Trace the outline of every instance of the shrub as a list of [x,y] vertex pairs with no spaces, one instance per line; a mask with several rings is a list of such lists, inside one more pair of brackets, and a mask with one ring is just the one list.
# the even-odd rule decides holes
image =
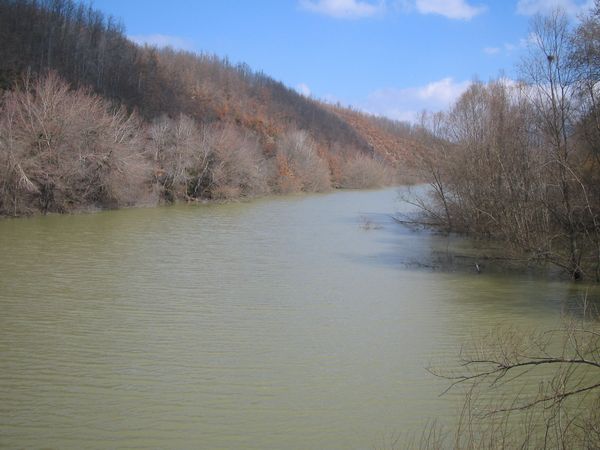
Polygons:
[[364,189],[381,187],[390,184],[392,180],[391,170],[382,163],[368,156],[360,155],[348,161],[342,166],[341,173],[341,188],[347,188]]
[[154,174],[154,182],[159,186],[162,197],[168,201],[173,201],[178,198],[186,198],[189,185],[191,179],[190,170],[194,163],[195,153],[201,152],[200,145],[201,138],[196,123],[190,118],[181,114],[177,120],[173,120],[165,116],[155,119],[148,129],[149,143],[146,149],[146,154],[152,161],[155,167]]
[[195,178],[190,185],[190,191],[203,193],[207,197],[218,199],[229,199],[239,197],[247,197],[264,194],[269,191],[266,173],[266,165],[260,149],[258,139],[251,133],[231,124],[206,126],[203,131],[202,152],[196,154],[196,161],[193,171]]
[[34,81],[26,80],[23,87],[4,94],[0,115],[0,213],[13,215],[24,214],[39,210],[43,212],[64,212],[85,206],[114,207],[133,203],[139,194],[147,168],[141,155],[136,151],[139,146],[138,119],[121,108],[117,110],[99,97],[81,89],[73,90],[54,73]]
[[321,192],[331,189],[330,171],[326,160],[320,157],[317,151],[315,141],[304,131],[291,131],[282,135],[277,144],[276,158],[278,170],[277,189],[280,192],[302,191],[307,192]]

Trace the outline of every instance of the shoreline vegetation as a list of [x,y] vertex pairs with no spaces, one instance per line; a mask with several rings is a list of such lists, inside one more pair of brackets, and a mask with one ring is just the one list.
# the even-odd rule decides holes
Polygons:
[[436,229],[504,243],[507,255],[524,256],[533,262],[549,263],[563,270],[574,280],[585,279],[600,282],[600,112],[598,85],[600,68],[600,1],[596,0],[594,9],[576,25],[570,22],[565,12],[556,9],[551,15],[535,17],[531,26],[528,52],[518,69],[520,80],[501,78],[485,83],[475,80],[447,112],[423,114],[420,127],[422,145],[415,162],[420,175],[431,187],[430,195],[412,202],[421,210],[421,217],[407,221],[419,221]]
[[257,137],[248,131],[229,123],[202,125],[182,113],[175,120],[163,115],[146,124],[135,112],[129,113],[122,107],[116,108],[97,95],[83,89],[72,90],[69,85],[53,73],[43,77],[25,81],[23,87],[4,93],[0,121],[0,134],[3,144],[0,148],[0,162],[4,172],[0,186],[0,213],[13,216],[53,212],[63,213],[94,208],[102,209],[183,201],[220,201],[299,192],[325,192],[335,188],[374,188],[391,184],[394,177],[392,168],[380,161],[366,155],[354,155],[340,162],[335,177],[325,155],[320,154],[315,140],[305,131],[293,129],[281,134],[275,143],[271,155],[266,155]]
[[600,316],[597,310],[583,298],[578,317],[564,317],[560,325],[550,330],[525,330],[508,325],[489,330],[462,347],[456,363],[446,368],[429,367],[429,373],[448,382],[444,395],[451,391],[461,396],[464,402],[456,418],[456,423],[448,425],[433,421],[426,425],[419,436],[406,436],[407,444],[401,441],[401,435],[382,448],[458,449],[596,449],[600,447]]
[[20,216],[38,213],[83,211],[186,201],[224,201],[298,192],[323,192],[336,188],[370,188],[396,184],[403,178],[430,184],[432,195],[411,201],[423,212],[417,220],[432,228],[505,243],[506,256],[557,266],[574,279],[600,280],[600,116],[596,74],[600,67],[600,3],[575,27],[560,10],[533,21],[528,55],[521,66],[519,81],[502,78],[484,83],[475,80],[448,111],[423,115],[419,125],[396,122],[302,96],[267,76],[215,56],[136,45],[127,39],[122,24],[90,7],[70,0],[0,0],[0,27],[4,43],[0,51],[0,216]]
[[[575,280],[600,281],[600,105],[598,101],[600,74],[600,0],[595,0],[593,8],[574,25],[560,8],[545,16],[537,16],[532,20],[528,54],[519,67],[519,81],[502,78],[486,83],[475,81],[446,113],[423,114],[421,124],[423,152],[419,154],[417,166],[430,187],[429,195],[410,201],[421,210],[418,217],[407,217],[406,221],[444,232],[504,243],[506,255],[555,266]],[[519,448],[596,449],[600,447],[600,314],[584,295],[580,316],[564,317],[562,324],[551,330],[521,330],[508,326],[500,326],[462,348],[455,370],[429,370],[449,382],[448,390],[458,390],[465,400],[457,424],[446,429],[433,422],[409,448],[477,448],[488,449]],[[393,442],[391,448],[401,448]]]
[[411,126],[307,98],[243,64],[234,65],[216,56],[137,45],[127,39],[122,24],[87,5],[70,0],[0,0],[0,156],[0,217],[55,212],[62,213],[92,208],[105,209],[180,201],[230,200],[282,193],[326,191],[335,188],[371,188],[392,184],[399,170],[410,174],[410,156],[418,145]]

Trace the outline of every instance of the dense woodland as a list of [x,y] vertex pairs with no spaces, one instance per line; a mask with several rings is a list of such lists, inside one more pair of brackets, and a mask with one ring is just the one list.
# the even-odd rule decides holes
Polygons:
[[263,74],[210,55],[138,46],[127,39],[122,24],[85,4],[67,0],[0,0],[0,93],[0,215],[20,215],[38,212],[63,212],[92,207],[115,207],[160,201],[240,198],[273,192],[320,191],[336,187],[374,187],[389,183],[410,152],[403,130],[383,127],[375,118],[324,104],[303,96]]
[[425,143],[419,155],[420,172],[432,185],[432,197],[418,201],[429,224],[449,230],[505,241],[517,254],[553,264],[563,269],[574,279],[586,278],[600,281],[600,110],[598,84],[600,80],[600,1],[596,0],[595,8],[575,26],[560,9],[548,16],[535,18],[531,25],[531,39],[529,51],[519,67],[520,81],[499,79],[486,84],[476,81],[447,112],[424,115],[421,141]]

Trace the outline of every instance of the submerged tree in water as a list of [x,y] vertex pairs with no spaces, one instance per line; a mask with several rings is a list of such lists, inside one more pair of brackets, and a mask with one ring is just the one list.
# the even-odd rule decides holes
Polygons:
[[596,97],[600,71],[600,60],[595,54],[600,37],[600,1],[596,9],[576,30],[572,30],[565,14],[558,10],[547,16],[534,18],[530,42],[530,51],[520,68],[521,82],[499,79],[488,84],[475,81],[447,113],[425,117],[422,123],[422,139],[427,148],[419,153],[419,168],[432,187],[430,199],[419,203],[428,221],[446,229],[506,241],[514,251],[528,254],[532,259],[549,262],[564,269],[573,279],[586,278],[600,280],[600,160],[600,123]]
[[565,319],[557,329],[540,332],[524,332],[513,327],[506,327],[493,330],[478,340],[467,345],[461,352],[458,366],[452,370],[430,369],[431,373],[451,381],[447,391],[463,390],[464,403],[456,426],[451,429],[443,427],[436,422],[426,427],[422,435],[411,447],[425,449],[451,448],[458,449],[595,449],[600,448],[600,315],[586,311],[580,318]]

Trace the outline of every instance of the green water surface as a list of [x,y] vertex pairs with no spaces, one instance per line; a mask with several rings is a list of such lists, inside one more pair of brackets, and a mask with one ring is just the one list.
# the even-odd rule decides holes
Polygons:
[[136,448],[361,449],[374,447],[400,433],[418,432],[430,418],[452,421],[460,401],[455,394],[438,396],[448,383],[430,375],[424,368],[456,356],[462,344],[475,333],[506,323],[526,328],[554,326],[564,311],[581,298],[581,286],[542,277],[489,270],[478,276],[469,266],[438,270],[427,263],[447,245],[447,237],[400,227],[388,215],[411,208],[398,202],[398,190],[350,191],[317,196],[272,198],[246,203],[207,206],[179,206],[4,220],[0,220],[0,448]]

